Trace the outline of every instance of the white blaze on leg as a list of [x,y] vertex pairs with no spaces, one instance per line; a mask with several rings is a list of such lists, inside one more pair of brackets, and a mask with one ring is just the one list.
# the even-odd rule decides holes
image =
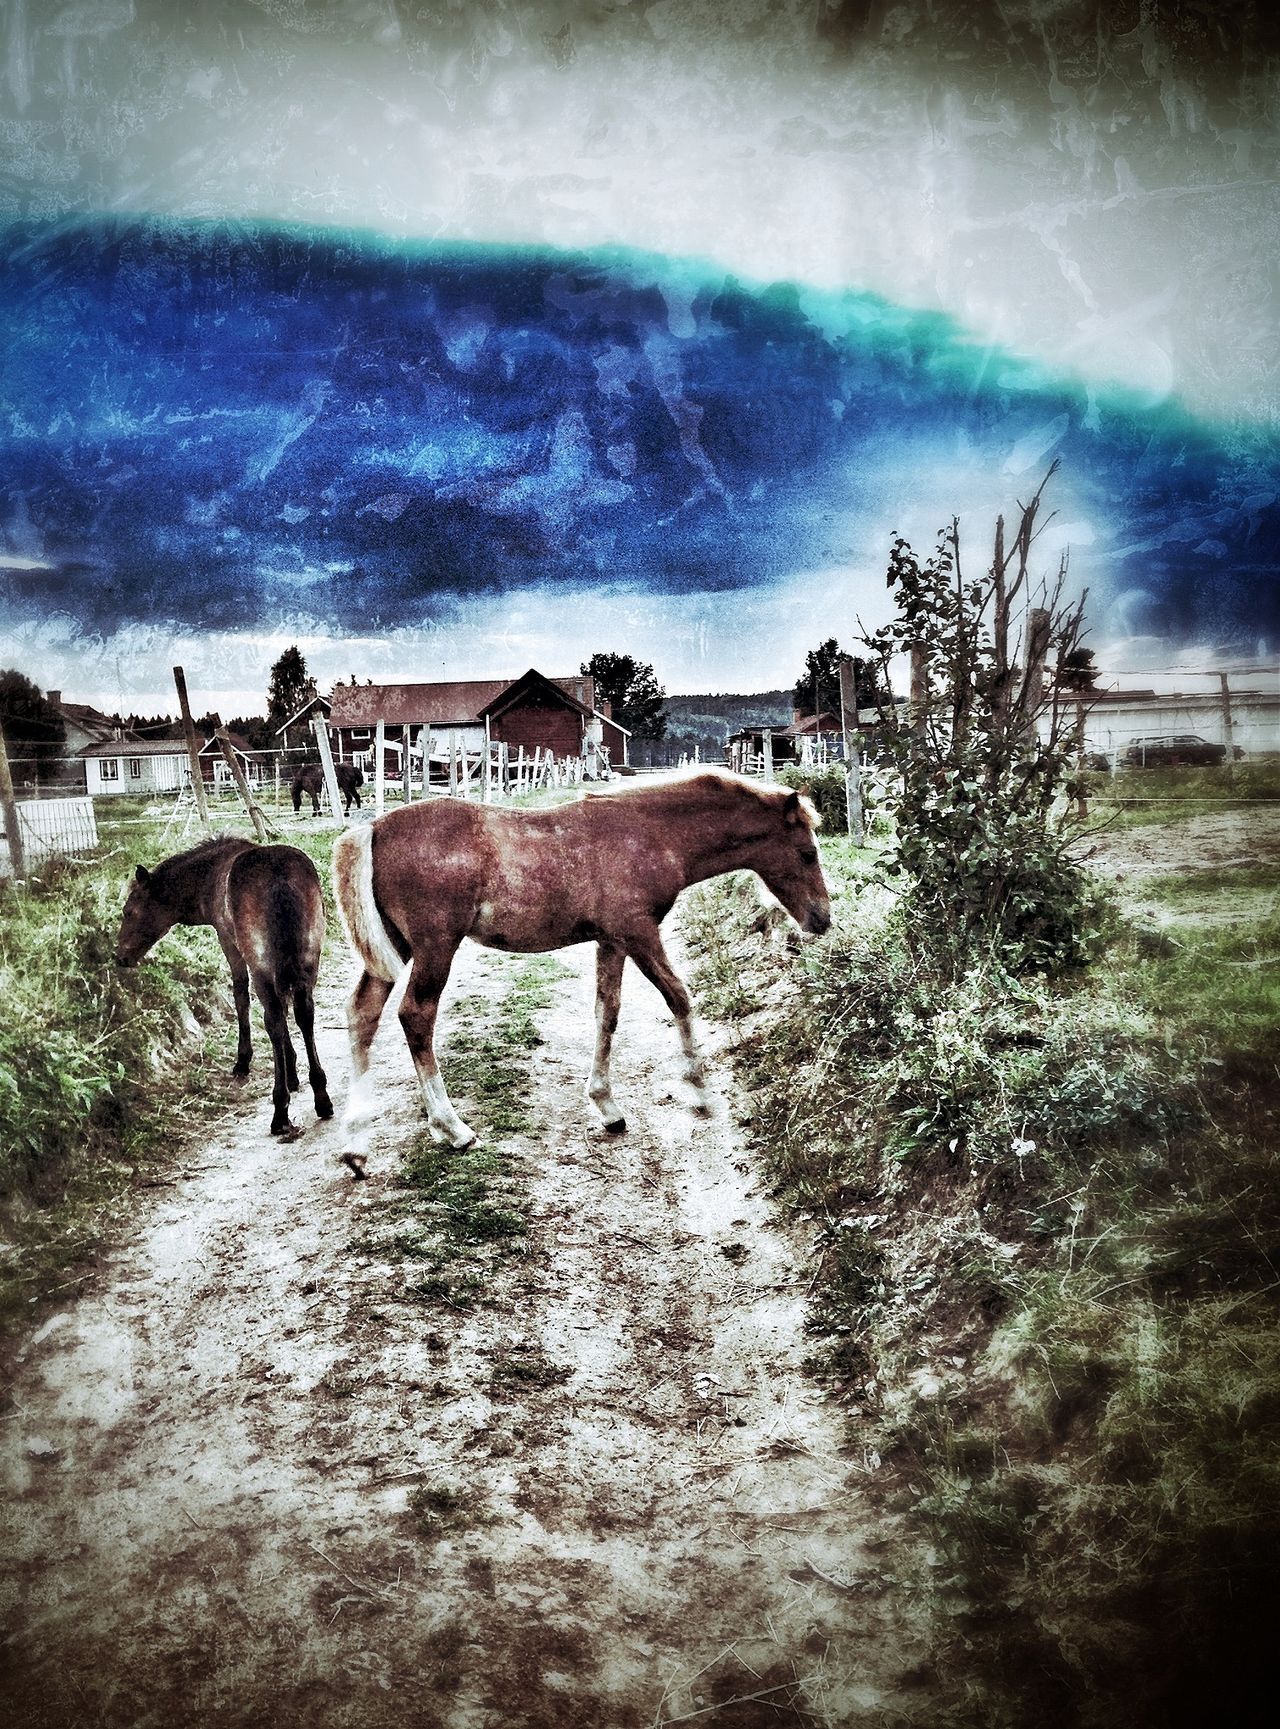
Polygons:
[[697,1044],[691,1016],[676,1016],[676,1022],[684,1055],[684,1078],[695,1094],[695,1108],[701,1115],[709,1115],[711,1109],[707,1086],[707,1076],[704,1061]]
[[438,1068],[434,1061],[419,1060],[414,1063],[427,1111],[429,1131],[437,1142],[461,1150],[476,1140],[476,1135],[454,1110]]

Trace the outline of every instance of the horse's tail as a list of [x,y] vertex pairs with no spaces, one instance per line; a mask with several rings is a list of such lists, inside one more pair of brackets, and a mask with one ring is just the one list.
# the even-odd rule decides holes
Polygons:
[[366,970],[376,977],[392,982],[399,978],[406,964],[392,944],[375,898],[373,878],[373,825],[367,824],[344,830],[336,841],[333,852],[333,874],[336,900],[350,945]]

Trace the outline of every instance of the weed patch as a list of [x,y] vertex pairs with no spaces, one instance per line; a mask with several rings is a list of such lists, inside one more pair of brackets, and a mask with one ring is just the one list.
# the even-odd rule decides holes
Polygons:
[[1016,980],[980,963],[938,964],[902,934],[893,899],[851,868],[847,842],[824,843],[837,920],[829,940],[786,955],[755,933],[750,899],[732,885],[692,897],[687,920],[703,1012],[750,1001],[753,1016],[734,1053],[749,1096],[748,1126],[773,1184],[803,1221],[816,1261],[810,1317],[815,1366],[846,1398],[861,1445],[879,1453],[934,1551],[927,1577],[902,1580],[933,1607],[937,1667],[961,1721],[1095,1725],[1210,1721],[1216,1687],[1244,1721],[1280,1601],[1273,1555],[1280,1552],[1280,1337],[1276,1290],[1280,1251],[1280,1083],[1273,1046],[1279,995],[1276,876],[1255,869],[1161,883],[1162,944],[1113,917],[1105,963],[1086,974]]
[[422,1263],[422,1271],[403,1286],[405,1300],[465,1309],[480,1301],[498,1265],[520,1251],[527,1230],[523,1192],[502,1143],[534,1127],[527,1106],[529,1059],[541,1042],[534,1017],[550,1003],[552,985],[568,971],[553,957],[536,956],[521,963],[496,1006],[479,996],[459,999],[453,1005],[445,1053],[450,1086],[485,1139],[461,1150],[438,1146],[424,1129],[413,1141],[396,1176],[380,1229],[355,1243],[356,1252],[395,1262]]
[[147,842],[135,840],[86,865],[55,861],[23,888],[0,888],[0,988],[7,1008],[0,1030],[0,1321],[14,1317],[96,1247],[103,1221],[150,1163],[161,1159],[177,1130],[205,1108],[219,1065],[230,1066],[230,994],[225,962],[211,932],[177,929],[166,939],[163,953],[125,974],[114,966],[114,944],[129,875]]

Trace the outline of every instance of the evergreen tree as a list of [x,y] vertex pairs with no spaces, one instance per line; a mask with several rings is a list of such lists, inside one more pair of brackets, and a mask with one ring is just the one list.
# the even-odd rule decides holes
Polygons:
[[295,644],[286,649],[272,667],[268,692],[267,728],[271,736],[304,705],[318,694],[315,682],[308,674],[305,659]]
[[[824,712],[839,717],[841,712],[839,666],[845,656],[834,637],[807,652],[805,670],[794,686],[794,705],[803,717]],[[881,706],[891,700],[887,687],[882,687],[880,668],[874,660],[855,657],[853,659],[858,707]]]
[[597,705],[609,702],[613,720],[637,738],[660,739],[666,735],[665,690],[658,682],[652,664],[637,662],[632,656],[596,652],[579,670],[594,679]]
[[16,778],[28,778],[32,772],[51,767],[65,751],[65,726],[61,715],[47,701],[37,686],[19,671],[11,669],[0,672],[0,720]]

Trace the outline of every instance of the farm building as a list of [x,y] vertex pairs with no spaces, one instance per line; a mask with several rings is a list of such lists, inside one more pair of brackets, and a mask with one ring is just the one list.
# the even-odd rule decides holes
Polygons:
[[332,705],[329,698],[317,693],[305,703],[278,728],[275,735],[278,749],[286,751],[310,748],[313,742],[312,721],[317,713],[329,718]]
[[[209,738],[202,746],[199,753],[202,780],[209,786],[219,789],[230,786],[233,778],[216,738]],[[252,750],[245,738],[235,733],[228,733],[236,757],[250,785],[258,784],[264,778],[263,755]]]
[[536,748],[560,758],[577,757],[593,746],[607,750],[611,766],[626,766],[629,732],[595,707],[594,680],[585,676],[551,679],[532,668],[516,680],[487,680],[426,684],[335,684],[331,699],[330,730],[338,760],[355,760],[368,767],[379,721],[383,722],[387,773],[397,777],[406,743],[412,754],[420,754],[428,728],[431,757],[446,759],[455,740],[459,748],[478,753],[490,741],[532,753]]
[[64,749],[68,757],[76,756],[88,746],[121,738],[124,732],[120,724],[90,705],[64,701],[61,690],[48,690],[45,700],[59,713],[64,725]]
[[1085,751],[1112,756],[1122,752],[1134,739],[1193,733],[1211,743],[1231,744],[1250,756],[1280,751],[1280,690],[1274,681],[1257,674],[1241,674],[1229,679],[1230,740],[1226,733],[1227,714],[1220,688],[1189,693],[1159,693],[1152,689],[1108,689],[1068,695],[1059,699],[1070,711],[1078,702],[1083,708]]
[[191,778],[185,743],[181,740],[128,738],[105,741],[84,747],[78,754],[85,765],[87,793],[92,796],[143,795],[179,790]]

